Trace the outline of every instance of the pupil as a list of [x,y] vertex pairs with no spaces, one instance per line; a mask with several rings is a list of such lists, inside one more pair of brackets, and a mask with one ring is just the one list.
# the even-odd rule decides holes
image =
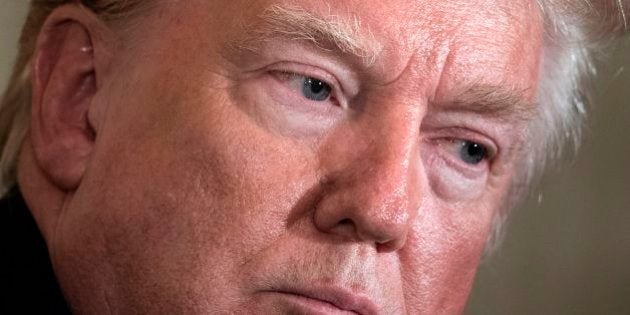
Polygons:
[[323,82],[315,80],[309,79],[309,83],[311,87],[311,92],[315,93],[313,94],[318,94],[324,89]]
[[485,158],[487,154],[487,150],[482,145],[467,141],[463,143],[462,152],[462,158],[466,163],[473,164],[477,164],[481,162]]
[[308,99],[316,101],[323,101],[327,99],[330,95],[331,88],[328,84],[322,81],[312,78],[305,78],[303,86],[303,95]]

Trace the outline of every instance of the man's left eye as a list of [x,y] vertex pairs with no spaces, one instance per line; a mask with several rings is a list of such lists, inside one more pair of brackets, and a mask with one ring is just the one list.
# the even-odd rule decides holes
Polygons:
[[488,149],[483,145],[472,141],[464,140],[459,140],[455,142],[459,145],[458,153],[461,160],[468,164],[473,165],[477,165],[489,157]]

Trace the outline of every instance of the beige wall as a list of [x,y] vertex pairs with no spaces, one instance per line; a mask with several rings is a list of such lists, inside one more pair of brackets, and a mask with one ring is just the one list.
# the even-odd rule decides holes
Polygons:
[[9,74],[17,51],[17,43],[21,26],[27,10],[27,0],[0,0],[0,90],[4,91],[7,83]]
[[[543,185],[525,206],[515,212],[504,245],[498,254],[491,258],[481,267],[468,310],[468,314],[630,314],[630,38],[616,51],[610,53],[612,63],[602,68],[596,83],[596,93],[583,147],[577,160],[563,169],[550,172]],[[538,191],[542,195],[542,203],[537,203]]]
[[[615,63],[605,69],[597,82],[598,94],[586,134],[587,138],[579,159],[569,167],[552,173],[538,192],[543,195],[541,204],[537,202],[537,196],[514,214],[504,247],[482,266],[467,313],[472,314],[630,314],[630,40],[614,55]],[[26,0],[1,0],[0,5],[0,85],[4,87],[15,52],[18,30],[25,13]],[[624,64],[629,68],[622,72]]]

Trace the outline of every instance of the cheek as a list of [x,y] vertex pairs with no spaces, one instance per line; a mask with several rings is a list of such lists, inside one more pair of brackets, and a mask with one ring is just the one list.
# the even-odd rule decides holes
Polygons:
[[[85,275],[97,274],[103,277],[88,287],[80,287],[79,297],[93,291],[107,291],[113,300],[149,308],[163,304],[203,307],[198,301],[215,301],[215,308],[223,301],[237,301],[240,267],[251,257],[274,242],[285,230],[286,218],[299,198],[314,179],[307,176],[312,158],[309,151],[289,141],[262,131],[249,117],[225,102],[223,96],[197,95],[192,99],[180,99],[173,102],[151,104],[142,117],[147,119],[132,122],[121,120],[100,134],[92,166],[87,172],[83,183],[69,207],[59,236],[60,250],[60,264],[67,274],[81,270]],[[88,257],[77,261],[71,257]]]
[[407,247],[401,254],[401,262],[404,268],[405,292],[408,305],[413,305],[418,308],[410,313],[434,314],[439,313],[453,314],[462,312],[467,300],[475,273],[480,260],[491,223],[492,211],[477,207],[485,207],[481,205],[465,207],[459,209],[447,208],[438,204],[424,205],[419,218],[408,237]]

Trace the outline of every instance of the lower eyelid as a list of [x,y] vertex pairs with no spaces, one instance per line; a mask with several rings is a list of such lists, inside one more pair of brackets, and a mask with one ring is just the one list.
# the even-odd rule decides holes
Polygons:
[[450,202],[460,202],[473,200],[481,196],[486,189],[489,174],[487,170],[483,169],[479,170],[473,170],[460,165],[449,158],[425,152],[423,159],[427,174],[428,184],[437,196],[441,199]]
[[490,161],[489,158],[482,160],[478,165],[469,165],[455,156],[456,152],[446,153],[447,149],[443,147],[446,145],[453,145],[450,143],[448,144],[442,143],[448,140],[441,141],[432,141],[427,144],[433,147],[425,148],[421,154],[434,154],[448,166],[455,169],[467,178],[473,178],[481,176],[488,171]]

